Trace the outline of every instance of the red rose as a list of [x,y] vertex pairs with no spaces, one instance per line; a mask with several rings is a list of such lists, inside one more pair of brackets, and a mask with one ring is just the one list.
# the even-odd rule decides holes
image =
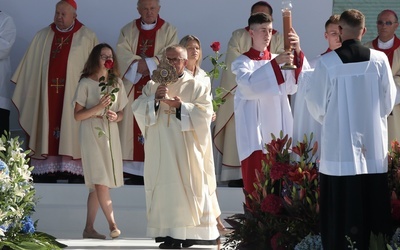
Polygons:
[[104,64],[104,66],[108,69],[112,69],[114,64],[113,60],[106,60]]
[[220,42],[213,42],[210,46],[214,52],[218,52],[220,49]]
[[276,215],[278,215],[281,211],[283,207],[282,202],[279,196],[270,194],[266,196],[262,202],[261,206],[261,210],[264,212],[267,212]]

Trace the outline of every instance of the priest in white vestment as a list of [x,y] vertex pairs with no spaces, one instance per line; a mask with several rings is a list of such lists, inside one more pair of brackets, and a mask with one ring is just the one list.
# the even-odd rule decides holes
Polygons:
[[210,142],[210,126],[213,110],[209,88],[202,83],[194,80],[193,76],[184,70],[187,60],[187,51],[182,45],[174,45],[166,48],[166,59],[175,67],[179,78],[167,86],[151,81],[143,88],[142,95],[132,103],[132,110],[144,137],[145,154],[144,175],[148,226],[147,227],[147,235],[156,238],[156,242],[161,242],[160,249],[174,249],[195,244],[215,244],[219,236],[215,218],[219,216],[220,210],[213,208],[212,196],[215,196],[216,186],[214,167],[210,164],[204,164],[207,157],[213,157],[209,150]]
[[[141,95],[143,87],[150,79],[152,73],[156,68],[165,48],[173,44],[178,43],[177,29],[159,16],[160,6],[159,0],[138,0],[137,9],[141,17],[128,23],[121,29],[116,50],[123,79],[125,88],[128,95],[128,103],[127,107],[131,106],[134,100]],[[143,136],[133,116],[132,112],[126,112],[123,121],[119,123],[119,127],[124,165],[124,172],[132,175],[143,176],[144,149],[143,144]],[[133,181],[138,178],[132,178]]]
[[[225,103],[220,106],[217,112],[217,118],[215,122],[215,126],[213,132],[213,140],[216,148],[220,154],[220,161],[216,160],[217,164],[216,170],[219,181],[229,181],[229,186],[241,186],[239,179],[243,178],[240,169],[241,164],[239,159],[235,131],[234,102],[234,97],[237,85],[235,77],[231,70],[231,64],[236,58],[250,49],[252,45],[252,40],[249,31],[249,26],[233,31],[232,35],[228,43],[228,49],[226,55],[225,62],[227,66],[227,70],[222,71],[221,78],[220,87],[228,91],[224,97]],[[274,54],[278,54],[283,52],[283,36],[277,30],[273,29],[272,36],[268,45],[268,51]],[[272,16],[273,10],[271,6],[265,1],[259,1],[251,6],[251,14],[258,13],[265,13]]]
[[[289,39],[292,45],[295,49],[295,55],[285,52],[279,55],[272,54],[266,49],[272,35],[272,18],[269,14],[259,13],[251,16],[248,21],[253,44],[249,51],[238,57],[232,64],[232,71],[236,76],[237,87],[235,95],[234,105],[237,143],[239,158],[241,162],[244,188],[249,194],[255,190],[253,184],[256,180],[255,170],[261,171],[262,160],[266,152],[265,145],[272,140],[271,133],[278,137],[281,131],[291,137],[293,128],[293,119],[288,96],[295,93],[297,89],[296,78],[302,69],[303,63],[308,67],[308,63],[303,54],[300,47],[299,38],[293,29],[289,35]],[[280,64],[288,63],[294,61],[297,66],[297,70],[281,70]]]
[[[346,249],[349,242],[344,236],[349,236],[356,249],[370,249],[369,242],[371,233],[391,237],[390,199],[387,181],[388,161],[388,147],[387,118],[394,106],[396,95],[396,87],[392,76],[388,59],[384,53],[367,48],[361,44],[361,39],[366,30],[364,14],[357,10],[347,10],[341,14],[339,23],[342,41],[342,46],[333,52],[323,55],[317,63],[306,94],[307,106],[312,116],[322,124],[321,139],[321,157],[319,166],[320,178],[320,220],[322,241],[324,250]],[[377,249],[385,249],[385,246],[378,246]]]
[[19,122],[29,138],[28,148],[32,150],[31,162],[34,167],[32,174],[58,173],[65,172],[83,176],[81,161],[81,153],[79,141],[79,124],[73,117],[74,112],[71,104],[76,90],[83,67],[92,49],[98,42],[95,33],[78,21],[76,12],[77,6],[75,0],[62,0],[57,3],[54,18],[54,23],[41,30],[36,34],[22,59],[11,80],[17,85],[12,99],[19,112]]
[[[365,44],[367,47],[375,49],[384,52],[387,56],[389,60],[391,67],[393,77],[399,94],[400,92],[400,38],[397,37],[395,33],[399,26],[398,17],[396,13],[392,10],[387,9],[379,13],[377,17],[377,26],[378,36],[374,40],[370,41]],[[388,120],[388,129],[389,147],[393,140],[400,141],[400,95],[398,94],[396,99],[396,103],[391,114],[389,115]]]

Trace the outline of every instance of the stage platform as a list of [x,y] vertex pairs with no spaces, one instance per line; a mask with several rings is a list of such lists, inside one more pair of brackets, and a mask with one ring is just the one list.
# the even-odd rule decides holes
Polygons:
[[[86,216],[86,205],[88,190],[83,184],[63,184],[59,183],[49,184],[39,183],[35,185],[38,201],[34,215],[32,216],[34,220],[38,220],[38,225],[37,230],[51,234],[65,244],[69,245],[68,249],[158,249],[158,245],[153,240],[146,237],[146,220],[144,187],[135,185],[126,185],[120,188],[111,190],[111,196],[113,201],[114,215],[117,223],[122,233],[120,238],[115,240],[82,240],[82,232],[85,224]],[[241,188],[218,187],[217,193],[222,213],[221,218],[225,218],[233,214],[243,212],[243,206],[244,196]],[[96,230],[100,233],[108,235],[108,225],[100,208],[95,225]],[[207,247],[195,246],[189,249],[217,249]]]

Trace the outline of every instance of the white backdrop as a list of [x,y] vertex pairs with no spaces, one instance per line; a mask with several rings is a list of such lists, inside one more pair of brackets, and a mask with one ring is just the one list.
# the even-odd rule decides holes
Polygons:
[[[225,53],[229,39],[233,30],[247,26],[247,22],[251,5],[258,1],[252,0],[161,0],[161,7],[160,16],[167,21],[177,27],[179,38],[189,34],[195,35],[201,39],[204,56],[213,53],[209,46],[213,41],[219,41],[221,45],[221,53]],[[139,17],[136,8],[137,0],[76,0],[78,7],[78,19],[97,34],[100,42],[106,42],[115,48],[120,29],[127,23]],[[52,22],[54,15],[56,0],[0,0],[0,9],[13,17],[17,28],[17,38],[11,53],[12,68],[14,71],[36,32]],[[301,46],[307,57],[312,58],[326,50],[327,46],[323,35],[325,22],[332,13],[332,0],[293,0],[293,26],[301,38]],[[269,0],[273,8],[274,26],[278,31],[282,31],[281,0]],[[12,118],[11,131],[18,128],[15,111],[12,111]],[[202,66],[206,71],[212,68],[208,60]]]

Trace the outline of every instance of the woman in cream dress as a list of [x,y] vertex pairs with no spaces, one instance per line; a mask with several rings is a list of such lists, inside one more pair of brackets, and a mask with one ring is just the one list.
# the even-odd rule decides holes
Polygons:
[[[113,49],[107,44],[102,43],[94,47],[88,59],[82,72],[81,79],[77,88],[73,102],[74,108],[74,116],[76,120],[81,122],[80,127],[80,138],[85,184],[90,190],[87,203],[87,217],[86,224],[83,234],[83,238],[90,238],[105,239],[106,236],[98,233],[94,228],[94,223],[99,205],[108,221],[111,239],[119,236],[120,232],[114,219],[112,204],[109,191],[109,188],[115,188],[123,185],[123,177],[121,147],[117,122],[121,121],[123,117],[123,109],[127,103],[127,99],[123,84],[119,77],[118,66]],[[115,99],[113,102],[111,95],[103,95],[99,84],[99,80],[103,75],[107,81],[109,71],[114,73],[117,81],[112,88],[119,88],[119,91],[115,93]],[[105,135],[100,136],[98,131],[104,131]]]

